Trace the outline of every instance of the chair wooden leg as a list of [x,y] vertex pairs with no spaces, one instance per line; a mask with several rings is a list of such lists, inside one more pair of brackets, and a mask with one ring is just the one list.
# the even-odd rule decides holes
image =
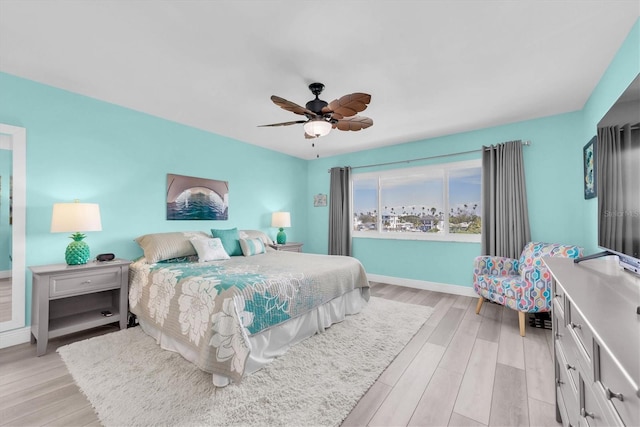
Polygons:
[[518,312],[519,322],[520,336],[524,337],[525,335],[525,312],[519,312],[521,311]]
[[481,295],[477,303],[476,310],[476,314],[479,314],[484,301],[484,299]]

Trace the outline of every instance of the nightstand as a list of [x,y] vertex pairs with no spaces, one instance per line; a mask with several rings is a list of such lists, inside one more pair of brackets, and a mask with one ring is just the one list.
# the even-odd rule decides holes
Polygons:
[[269,245],[270,247],[279,251],[300,252],[302,252],[302,249],[303,243],[293,242],[287,242],[289,243],[281,244],[275,244]]
[[32,272],[32,289],[31,344],[37,342],[37,357],[46,354],[48,339],[112,323],[119,322],[120,329],[127,328],[128,300],[128,270],[130,261],[122,259],[103,262],[91,261],[83,265],[54,264],[28,267]]

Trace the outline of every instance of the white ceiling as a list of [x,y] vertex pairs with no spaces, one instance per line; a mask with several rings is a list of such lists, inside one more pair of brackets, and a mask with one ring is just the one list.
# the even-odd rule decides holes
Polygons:
[[[118,0],[108,1],[0,0],[0,71],[16,75],[301,158],[310,159],[423,139],[567,112],[581,109],[640,14],[639,0],[527,1],[295,1]],[[372,94],[371,104],[361,115],[373,118],[374,126],[359,132],[332,131],[328,136],[316,140],[316,149],[304,137],[302,125],[261,129],[258,125],[304,118],[274,106],[269,97],[274,94],[304,106],[313,96],[306,86],[316,80],[326,85],[320,98],[329,101],[354,91]]]

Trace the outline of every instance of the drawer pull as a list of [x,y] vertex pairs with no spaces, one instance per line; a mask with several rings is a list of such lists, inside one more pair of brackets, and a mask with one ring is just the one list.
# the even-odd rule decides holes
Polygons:
[[593,413],[587,412],[585,408],[581,408],[580,415],[585,418],[589,417],[593,419],[595,418],[595,414]]
[[566,369],[569,370],[575,370],[577,369],[573,366],[567,363],[566,365]]
[[91,280],[89,279],[88,279],[84,281],[83,280],[82,284],[91,284]]
[[574,329],[581,329],[581,325],[579,324],[578,324],[571,322],[569,326]]
[[608,400],[612,400],[610,399],[615,398],[621,401],[624,401],[623,395],[622,393],[618,393],[612,392],[608,387],[606,390],[606,396]]

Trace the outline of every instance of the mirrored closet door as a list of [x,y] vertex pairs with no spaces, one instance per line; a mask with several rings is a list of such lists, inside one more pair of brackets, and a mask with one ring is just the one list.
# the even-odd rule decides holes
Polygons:
[[0,123],[0,332],[25,327],[25,254],[26,190],[26,129]]

